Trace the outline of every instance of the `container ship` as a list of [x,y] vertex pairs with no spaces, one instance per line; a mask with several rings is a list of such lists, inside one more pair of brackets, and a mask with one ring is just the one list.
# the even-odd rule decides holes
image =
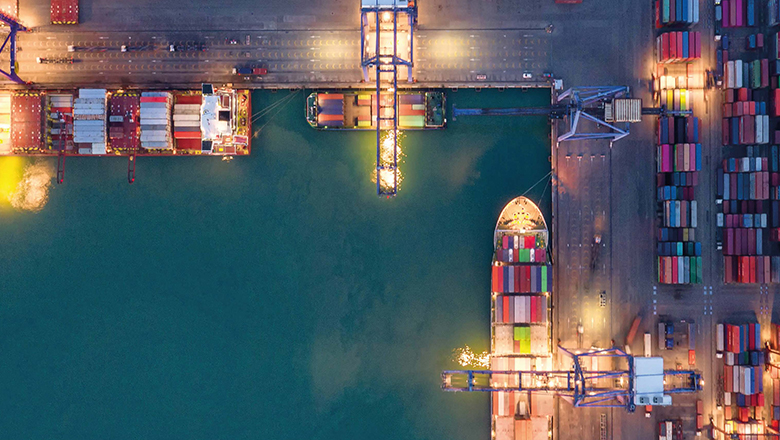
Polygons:
[[[509,202],[501,212],[494,233],[495,251],[492,264],[491,309],[491,371],[512,371],[551,370],[552,362],[550,316],[549,306],[552,288],[552,271],[548,251],[549,235],[546,222],[538,206],[526,197],[518,197]],[[553,407],[553,395],[523,392],[492,392],[491,409],[492,437],[497,440],[547,440],[552,421]],[[517,386],[517,375],[494,374],[491,378],[493,385]]]
[[[445,95],[443,91],[398,91],[397,106],[391,94],[382,94],[377,104],[377,92],[365,91],[324,91],[309,94],[306,104],[306,117],[309,124],[316,129],[346,129],[355,130],[364,129],[368,130],[377,128],[377,116],[392,118],[394,114],[398,114],[398,126],[402,129],[441,129],[446,125],[445,109]],[[391,122],[387,120],[379,120],[383,128],[391,128]]]
[[251,101],[249,90],[236,90],[204,84],[201,90],[150,91],[93,89],[20,91],[0,91],[0,155],[43,156],[97,156],[246,155],[250,153],[250,129]]

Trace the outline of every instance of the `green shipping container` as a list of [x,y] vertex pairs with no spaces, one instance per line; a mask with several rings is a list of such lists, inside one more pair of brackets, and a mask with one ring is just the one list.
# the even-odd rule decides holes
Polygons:
[[514,339],[515,341],[519,341],[522,340],[522,327],[516,327],[518,326],[514,327]]
[[661,0],[662,18],[661,22],[665,24],[670,22],[670,0]]
[[542,279],[541,288],[542,286],[541,291],[544,292],[548,292],[547,279],[547,274],[548,268],[545,264],[541,269],[541,281]]
[[425,120],[424,116],[420,115],[421,116],[399,116],[399,124],[400,126],[416,128],[423,128],[425,124]]

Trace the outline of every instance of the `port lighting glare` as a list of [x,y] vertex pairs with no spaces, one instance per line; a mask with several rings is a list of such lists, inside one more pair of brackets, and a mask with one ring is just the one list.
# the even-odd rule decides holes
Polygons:
[[386,11],[384,12],[383,12],[381,16],[381,20],[384,22],[390,22],[392,19],[392,15],[390,12]]

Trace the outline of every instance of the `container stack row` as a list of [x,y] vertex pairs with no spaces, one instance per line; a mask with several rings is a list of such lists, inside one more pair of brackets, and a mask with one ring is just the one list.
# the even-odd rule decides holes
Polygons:
[[721,204],[716,215],[717,227],[722,228],[719,232],[724,260],[724,282],[729,283],[772,283],[780,281],[780,260],[777,256],[777,246],[772,244],[780,239],[780,196],[780,172],[778,172],[778,147],[749,146],[745,148],[748,157],[730,158],[724,159],[717,172],[717,197]]
[[[724,61],[724,82],[729,89],[739,89],[744,88],[756,90],[755,89],[770,87],[770,79],[769,60],[765,58],[763,59],[758,59],[748,62],[740,59]],[[728,58],[728,51],[723,50],[723,56]]]
[[172,94],[168,92],[142,92],[140,103],[141,147],[145,149],[172,149],[171,126]]
[[669,26],[691,25],[699,22],[699,2],[694,0],[656,0],[655,4],[656,26],[658,28]]
[[139,123],[140,101],[140,96],[135,92],[114,92],[110,98],[109,103],[109,140],[111,148],[116,151],[122,151],[131,152],[136,151],[139,146],[139,133],[140,127]]
[[547,324],[547,296],[519,296],[499,295],[496,297],[495,318],[494,322],[498,323],[521,324],[533,324],[538,323]]
[[698,176],[702,163],[702,146],[699,140],[701,121],[696,117],[660,117],[657,129],[657,198],[662,216],[657,236],[658,274],[658,282],[666,284],[696,284],[702,282],[701,244],[695,241],[695,229],[698,225],[698,205],[695,199],[695,188],[698,183]]
[[511,236],[503,235],[501,245],[496,251],[496,261],[507,263],[542,263],[547,261],[546,253],[546,249],[538,247],[536,242],[536,238],[532,236],[519,237],[519,236]]
[[56,94],[58,93],[47,94],[47,128],[48,132],[47,141],[47,145],[49,149],[59,151],[67,151],[73,149],[73,129],[74,122],[73,115],[74,99],[72,94],[68,93]]
[[733,419],[745,424],[755,417],[755,413],[759,414],[765,403],[763,388],[763,375],[765,360],[765,356],[762,350],[760,324],[751,323],[738,325],[726,324],[718,324],[716,331],[720,332],[717,338],[718,344],[718,351],[724,352],[723,381],[723,391],[724,415],[726,419]]
[[513,325],[496,325],[494,329],[495,339],[495,350],[494,355],[498,356],[507,355],[544,356],[549,355],[549,340],[548,327],[543,325],[515,324]]
[[756,0],[722,0],[721,4],[716,5],[716,20],[720,22],[721,26],[725,28],[732,27],[745,27],[756,26],[758,16],[756,6]]
[[107,89],[79,89],[78,96],[74,101],[74,141],[78,146],[79,154],[90,154],[101,155],[107,153],[106,145],[107,141],[106,118]]
[[673,31],[658,35],[656,43],[657,45],[656,49],[659,63],[689,62],[701,58],[701,39],[700,32],[686,31]]
[[667,420],[659,422],[659,440],[682,440],[683,436],[683,431],[682,420]]
[[173,112],[173,122],[174,138],[177,144],[177,148],[184,149],[199,149],[201,144],[201,111],[202,95],[181,95],[176,97]]
[[492,266],[492,291],[498,293],[519,293],[523,294],[528,293],[534,294],[548,292],[552,289],[552,270],[547,264],[541,265],[518,264],[514,265]]
[[750,89],[741,88],[739,89],[726,89],[723,107],[722,135],[723,145],[742,145],[765,144],[770,143],[770,134],[771,130],[766,101],[753,101],[749,100],[753,94]]

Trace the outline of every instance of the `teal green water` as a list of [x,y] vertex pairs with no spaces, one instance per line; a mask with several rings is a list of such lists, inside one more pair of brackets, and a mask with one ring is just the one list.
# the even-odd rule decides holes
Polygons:
[[[405,177],[398,198],[378,199],[370,175],[375,155],[372,133],[314,131],[303,120],[303,91],[256,135],[252,156],[227,163],[211,158],[139,158],[136,184],[127,185],[125,159],[69,159],[65,184],[53,188],[46,208],[35,214],[0,205],[0,426],[2,439],[490,439],[488,394],[445,393],[440,390],[440,370],[457,367],[451,360],[452,350],[467,343],[479,351],[489,348],[489,268],[493,227],[502,206],[550,172],[548,126],[543,118],[460,118],[442,131],[408,132],[402,142],[406,157],[401,169]],[[547,105],[548,91],[459,91],[447,95],[458,107]],[[256,111],[289,92],[260,92],[253,97]],[[530,193],[537,200],[544,183]]]

